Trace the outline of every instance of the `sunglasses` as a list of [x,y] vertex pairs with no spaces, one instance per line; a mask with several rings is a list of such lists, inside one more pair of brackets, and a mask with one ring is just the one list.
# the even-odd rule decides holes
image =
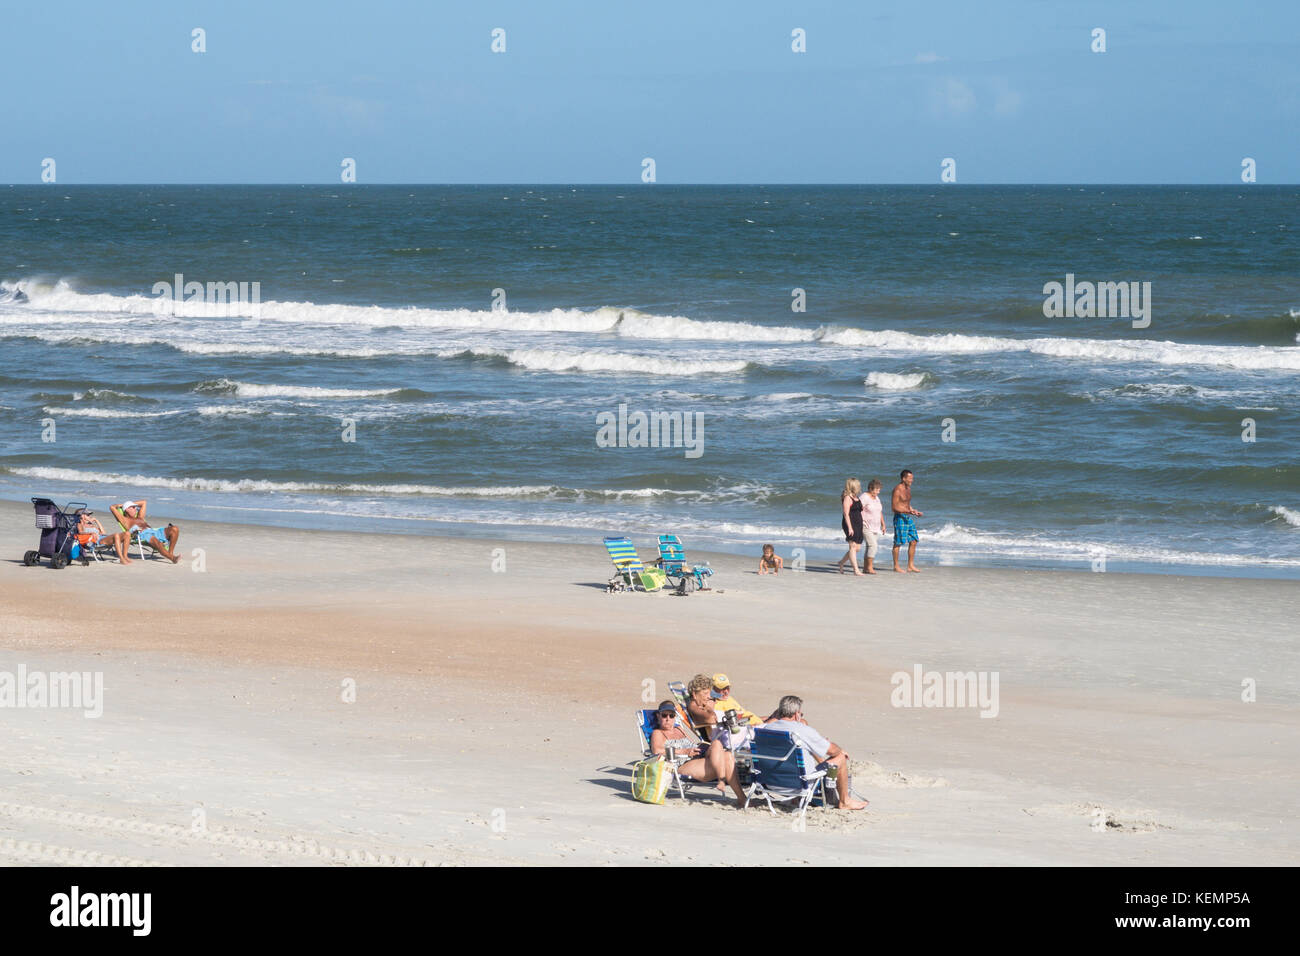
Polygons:
[[659,712],[656,716],[660,719],[672,719],[676,717],[675,713],[663,712]]

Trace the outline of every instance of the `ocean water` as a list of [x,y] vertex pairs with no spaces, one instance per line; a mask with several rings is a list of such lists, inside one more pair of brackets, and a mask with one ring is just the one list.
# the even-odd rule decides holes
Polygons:
[[[914,470],[923,562],[1078,568],[1260,575],[1300,575],[1300,187],[591,187],[587,186],[97,187],[51,185],[0,190],[0,497],[21,500],[35,494],[97,503],[144,495],[158,516],[592,542],[595,569],[602,535],[625,531],[648,549],[654,533],[676,531],[688,546],[755,554],[763,542],[819,560],[842,553],[838,496],[845,477],[880,478],[887,497],[901,467]],[[1137,329],[1129,317],[1044,317],[1044,283],[1149,281],[1150,327]],[[693,447],[602,447],[597,430],[623,404],[628,413],[678,413],[698,428]],[[191,306],[167,315],[153,288],[181,273],[186,281],[260,283],[257,309]]]

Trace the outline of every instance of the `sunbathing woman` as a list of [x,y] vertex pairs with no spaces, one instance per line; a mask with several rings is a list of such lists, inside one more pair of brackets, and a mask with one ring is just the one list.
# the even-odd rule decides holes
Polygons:
[[82,512],[79,518],[75,536],[82,548],[99,545],[106,542],[112,544],[120,563],[125,564],[132,563],[126,553],[129,542],[129,536],[123,532],[108,534],[98,520],[92,516],[92,512]]
[[677,723],[677,710],[673,701],[663,701],[655,713],[656,726],[651,735],[650,746],[652,755],[664,756],[670,759],[669,749],[677,756],[684,755],[688,757],[678,768],[678,774],[700,782],[717,781],[717,790],[725,792],[725,784],[729,784],[737,796],[738,804],[744,806],[744,797],[734,765],[734,760],[718,740],[714,740],[705,748],[698,745],[682,746],[683,742],[689,743],[689,737]]

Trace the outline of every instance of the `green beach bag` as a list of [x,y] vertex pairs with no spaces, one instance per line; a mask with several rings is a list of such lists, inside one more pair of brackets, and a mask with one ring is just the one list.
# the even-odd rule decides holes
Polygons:
[[635,799],[642,802],[662,805],[670,782],[670,772],[664,760],[659,757],[651,757],[636,763],[634,767],[632,793]]

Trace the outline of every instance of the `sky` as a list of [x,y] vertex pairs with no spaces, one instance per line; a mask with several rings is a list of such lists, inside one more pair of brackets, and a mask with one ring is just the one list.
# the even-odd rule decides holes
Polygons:
[[[8,95],[0,139],[0,183],[40,183],[45,158],[54,159],[57,183],[340,183],[343,159],[354,159],[358,183],[642,183],[643,159],[653,158],[656,183],[939,183],[944,159],[954,159],[957,183],[1241,183],[1242,159],[1254,159],[1258,183],[1300,183],[1300,1],[956,0],[770,2],[766,0],[442,2],[438,0],[132,1],[10,4],[0,82]],[[795,29],[805,31],[806,53],[791,50]],[[505,52],[492,52],[494,29],[504,30]],[[206,52],[192,51],[194,29],[203,29]],[[1105,30],[1105,53],[1092,51],[1096,28]]]

